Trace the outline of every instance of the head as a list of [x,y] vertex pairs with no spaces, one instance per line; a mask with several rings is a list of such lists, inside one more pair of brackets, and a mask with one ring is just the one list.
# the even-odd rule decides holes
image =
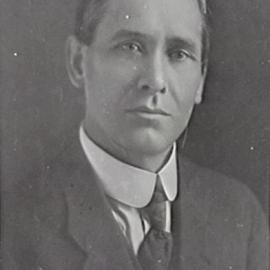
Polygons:
[[86,111],[84,126],[89,136],[101,146],[119,158],[128,159],[132,156],[153,156],[165,153],[182,133],[188,124],[194,105],[201,102],[203,88],[206,71],[208,50],[208,32],[206,20],[206,7],[203,0],[83,0],[78,8],[75,31],[75,35],[68,38],[67,45],[67,67],[70,78],[74,85],[79,88],[84,88],[86,96]]

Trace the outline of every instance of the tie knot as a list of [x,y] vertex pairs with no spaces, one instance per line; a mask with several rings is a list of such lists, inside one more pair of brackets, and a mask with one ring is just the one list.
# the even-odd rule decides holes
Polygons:
[[155,203],[165,202],[167,200],[167,196],[165,194],[162,184],[161,185],[161,180],[159,175],[157,175],[157,179],[155,188],[153,194],[150,204]]
[[151,227],[159,231],[164,231],[166,226],[166,207],[167,199],[162,187],[159,177],[158,177],[155,189],[152,198],[150,202],[147,206],[143,208],[141,212],[144,217],[149,222]]

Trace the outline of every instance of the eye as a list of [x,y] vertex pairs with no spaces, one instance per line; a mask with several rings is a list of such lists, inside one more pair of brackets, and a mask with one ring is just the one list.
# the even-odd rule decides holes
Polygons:
[[192,58],[192,55],[188,52],[182,49],[176,49],[178,50],[173,50],[168,53],[169,58],[173,61],[176,62],[182,62],[189,58]]
[[141,53],[142,51],[142,46],[139,44],[135,42],[127,42],[123,44],[120,45],[122,46],[120,46],[123,50],[132,52],[137,53]]

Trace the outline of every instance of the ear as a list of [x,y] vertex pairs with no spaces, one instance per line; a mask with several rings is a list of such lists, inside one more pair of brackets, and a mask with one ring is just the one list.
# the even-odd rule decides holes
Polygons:
[[82,53],[82,47],[83,45],[79,42],[75,36],[69,36],[66,42],[65,54],[66,62],[66,68],[71,82],[76,88],[80,88],[83,87],[84,81],[84,75],[82,65],[83,54]]
[[205,72],[202,77],[198,88],[195,96],[195,104],[200,104],[202,102],[202,98],[205,84],[206,72]]

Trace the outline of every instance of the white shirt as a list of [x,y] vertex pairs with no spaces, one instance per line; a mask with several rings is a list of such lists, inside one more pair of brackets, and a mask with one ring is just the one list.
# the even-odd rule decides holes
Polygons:
[[112,212],[114,217],[119,225],[121,230],[132,247],[136,255],[139,247],[151,226],[140,215],[138,209],[145,207],[151,201],[158,177],[168,200],[166,204],[166,231],[171,232],[171,202],[175,200],[178,190],[177,179],[176,146],[174,145],[169,158],[165,165],[156,173],[144,170],[123,162],[110,155],[93,142],[86,134],[82,126],[80,129],[80,141],[83,149],[88,159],[98,176],[107,195],[111,198]]

